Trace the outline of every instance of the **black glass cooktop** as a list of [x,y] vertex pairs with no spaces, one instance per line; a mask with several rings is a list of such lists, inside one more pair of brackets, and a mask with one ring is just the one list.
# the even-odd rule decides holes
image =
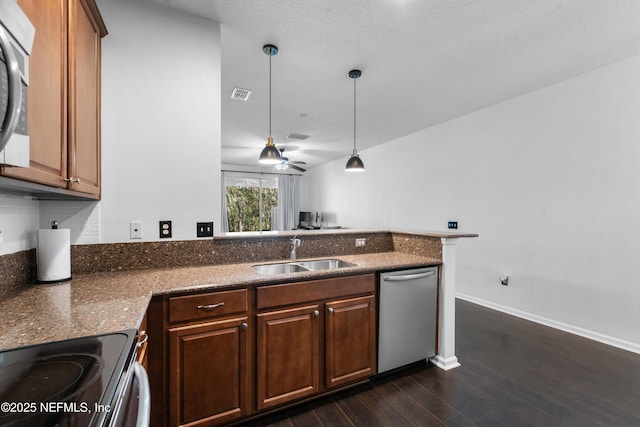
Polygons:
[[110,418],[116,390],[122,376],[129,366],[135,350],[136,329],[19,348],[0,352],[0,426],[27,426],[32,427],[69,426],[87,427],[101,426]]

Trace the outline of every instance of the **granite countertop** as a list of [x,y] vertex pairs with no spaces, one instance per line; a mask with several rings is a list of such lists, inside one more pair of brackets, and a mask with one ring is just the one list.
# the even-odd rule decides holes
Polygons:
[[0,350],[23,346],[139,327],[151,297],[155,295],[261,285],[372,272],[384,270],[442,264],[439,259],[396,252],[384,252],[358,255],[342,255],[335,257],[357,265],[353,267],[332,270],[263,276],[257,273],[250,267],[256,263],[230,264],[116,272],[109,272],[75,275],[72,280],[58,284],[44,285],[34,285],[13,294],[0,302]]
[[320,229],[302,229],[282,231],[241,232],[220,233],[215,236],[216,240],[237,239],[261,239],[267,237],[277,237],[281,236],[288,237],[298,236],[302,237],[309,236],[344,235],[355,234],[390,233],[394,233],[419,236],[425,236],[441,238],[462,238],[479,237],[476,233],[463,232],[456,230],[441,230],[435,231],[403,229],[368,229],[346,228],[322,228]]

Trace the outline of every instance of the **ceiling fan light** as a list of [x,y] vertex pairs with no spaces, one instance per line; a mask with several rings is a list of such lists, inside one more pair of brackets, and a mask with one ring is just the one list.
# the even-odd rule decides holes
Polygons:
[[289,165],[287,162],[283,161],[281,161],[281,162],[275,165],[275,169],[282,171],[288,169]]
[[268,141],[261,153],[259,158],[259,162],[263,164],[277,164],[283,162],[279,151],[274,144],[271,134],[268,138]]
[[345,169],[345,171],[350,172],[362,172],[365,170],[364,165],[358,154],[354,152],[347,162]]

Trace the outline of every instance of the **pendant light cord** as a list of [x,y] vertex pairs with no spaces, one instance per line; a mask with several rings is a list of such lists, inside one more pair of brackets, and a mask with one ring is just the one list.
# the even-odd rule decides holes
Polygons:
[[353,79],[354,83],[354,155],[356,152],[356,82],[357,78],[355,78]]
[[273,53],[272,48],[270,48],[269,55],[269,134],[271,137],[272,133],[272,79],[272,73],[271,69],[272,65],[272,59]]

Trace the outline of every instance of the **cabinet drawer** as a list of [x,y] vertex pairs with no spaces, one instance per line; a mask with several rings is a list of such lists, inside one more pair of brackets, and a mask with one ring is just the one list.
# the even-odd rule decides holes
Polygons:
[[278,285],[272,285],[257,288],[257,308],[261,309],[280,306],[303,303],[352,295],[371,293],[375,291],[375,274],[364,274],[366,275],[350,276]]
[[169,322],[173,323],[221,316],[239,313],[243,313],[247,311],[247,289],[241,289],[240,290],[213,292],[209,293],[169,298]]

